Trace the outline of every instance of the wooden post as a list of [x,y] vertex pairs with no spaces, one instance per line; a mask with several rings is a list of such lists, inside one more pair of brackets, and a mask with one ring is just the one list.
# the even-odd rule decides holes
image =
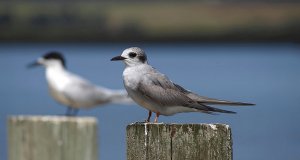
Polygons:
[[9,160],[98,160],[97,127],[97,120],[92,117],[75,117],[53,116],[14,116],[9,118],[8,123],[8,134]]
[[169,124],[135,123],[127,126],[127,160],[232,160],[232,145],[231,130],[228,125],[220,124]]

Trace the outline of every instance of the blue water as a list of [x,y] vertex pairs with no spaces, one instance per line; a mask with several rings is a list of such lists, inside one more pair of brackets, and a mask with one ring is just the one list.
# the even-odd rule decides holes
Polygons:
[[[77,43],[0,43],[0,98],[1,102],[0,113],[0,159],[7,159],[6,122],[8,115],[55,115],[65,113],[65,107],[57,103],[49,96],[44,76],[44,68],[38,68],[29,70],[25,66],[48,51],[57,50],[63,52],[67,60],[68,69],[82,76],[99,85],[117,89],[123,88],[121,77],[124,66],[121,62],[111,62],[110,58],[120,54],[124,48],[136,45],[142,47],[148,55],[149,63],[162,72],[168,75],[170,79],[186,88],[205,96],[224,99],[256,103],[255,107],[223,107],[239,113],[235,115],[209,115],[198,113],[185,113],[167,117],[161,116],[158,121],[168,123],[226,123],[232,127],[233,135],[234,159],[241,160],[261,160],[270,159],[277,160],[286,159],[293,160],[300,159],[300,108],[299,104],[300,96],[300,46],[293,44],[195,44],[128,44],[118,43],[114,44],[98,43],[85,44]],[[128,106],[109,105],[90,110],[81,110],[79,116],[96,116],[99,121],[100,160],[107,160],[112,159],[119,160],[126,159],[126,146],[125,133],[126,125],[132,122],[144,120],[147,115],[147,110],[137,106]]]

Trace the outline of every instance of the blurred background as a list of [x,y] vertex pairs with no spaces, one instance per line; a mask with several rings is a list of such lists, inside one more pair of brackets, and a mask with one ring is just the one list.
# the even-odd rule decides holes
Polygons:
[[[111,58],[119,54],[127,47],[138,46],[144,49],[148,55],[149,63],[162,72],[168,75],[170,79],[186,88],[205,96],[236,101],[256,103],[255,107],[223,107],[239,113],[235,115],[209,115],[197,113],[178,114],[170,117],[160,116],[160,122],[171,123],[226,123],[232,127],[233,137],[234,159],[250,160],[254,159],[258,160],[271,159],[277,160],[286,159],[293,160],[300,159],[300,117],[299,101],[300,63],[300,0],[206,0],[198,1],[194,0],[184,1],[175,0],[155,1],[119,0],[109,1],[83,0],[66,1],[28,0],[24,1],[14,0],[0,0],[0,99],[2,103],[0,109],[0,159],[7,160],[7,139],[6,120],[9,115],[56,115],[65,113],[66,108],[56,102],[49,96],[43,68],[27,69],[26,65],[47,52],[55,50],[63,53],[67,60],[67,69],[85,78],[98,85],[116,89],[123,88],[122,73],[124,67],[123,63],[110,62]],[[81,110],[78,116],[96,116],[99,121],[99,129],[100,159],[104,160],[113,159],[126,159],[126,144],[125,133],[126,125],[133,122],[145,120],[148,111],[135,105],[130,106],[108,105],[90,110]]]
[[7,41],[21,40],[26,41],[105,41],[172,41],[261,41],[299,41],[300,13],[298,0],[256,0],[252,1],[246,0],[205,0],[199,1],[195,0],[183,1],[176,0],[156,1],[118,0],[110,1],[92,0],[84,1],[80,0],[70,1],[66,0],[62,1],[32,0],[21,1],[15,0],[0,0],[0,27],[1,31],[0,40]]

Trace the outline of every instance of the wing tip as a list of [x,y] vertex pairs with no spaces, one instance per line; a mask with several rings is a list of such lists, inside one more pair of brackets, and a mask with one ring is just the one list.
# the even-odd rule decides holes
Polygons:
[[210,113],[208,114],[213,114],[215,112],[221,113],[236,114],[237,112],[226,110],[221,109],[213,107],[207,105],[203,105],[202,103],[202,106],[206,107],[205,111],[208,112]]
[[217,109],[213,112],[225,113],[232,114],[237,114],[237,112],[227,110]]
[[249,103],[239,102],[236,104],[246,106],[252,106],[257,105],[253,103]]

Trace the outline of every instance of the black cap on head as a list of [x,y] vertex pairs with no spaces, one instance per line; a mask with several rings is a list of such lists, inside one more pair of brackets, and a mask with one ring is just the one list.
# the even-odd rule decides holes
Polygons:
[[62,54],[56,51],[51,51],[53,52],[50,52],[44,55],[43,58],[47,60],[53,59],[60,60],[62,63],[64,67],[66,67],[66,63],[65,59]]

